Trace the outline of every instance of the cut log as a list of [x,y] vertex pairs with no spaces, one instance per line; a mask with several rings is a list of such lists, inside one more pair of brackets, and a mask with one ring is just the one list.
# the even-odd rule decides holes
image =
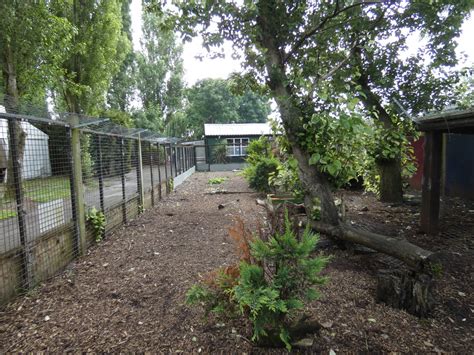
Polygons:
[[431,276],[410,271],[395,270],[380,270],[378,275],[377,294],[376,298],[378,302],[382,302],[392,307],[405,310],[409,313],[421,317],[428,317],[432,311],[434,306],[433,289],[433,279]]
[[366,231],[356,229],[346,224],[341,224],[338,226],[333,226],[313,221],[310,225],[314,230],[327,235],[336,239],[347,241],[365,246],[376,251],[392,256],[402,261],[408,266],[417,271],[424,271],[430,273],[429,263],[436,257],[436,254],[415,245],[405,240],[401,240],[386,236]]

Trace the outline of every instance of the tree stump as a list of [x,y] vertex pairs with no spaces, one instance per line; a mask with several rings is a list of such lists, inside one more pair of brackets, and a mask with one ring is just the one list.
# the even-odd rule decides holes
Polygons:
[[406,310],[409,313],[422,318],[429,316],[433,309],[434,305],[434,299],[433,295],[434,287],[434,282],[432,276],[423,273],[419,273],[408,270],[380,270],[378,275],[377,294],[376,298],[378,302],[382,302],[395,308]]

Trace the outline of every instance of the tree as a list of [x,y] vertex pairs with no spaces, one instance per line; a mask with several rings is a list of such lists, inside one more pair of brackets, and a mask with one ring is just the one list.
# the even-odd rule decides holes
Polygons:
[[144,109],[135,114],[136,126],[162,131],[182,106],[183,84],[183,73],[182,46],[178,44],[175,34],[171,31],[164,28],[165,19],[162,15],[146,12],[143,16],[143,26],[142,51],[136,55],[137,61],[137,82],[138,94]]
[[239,95],[234,93],[231,81],[222,79],[204,79],[199,81],[186,92],[186,96],[188,103],[186,107],[186,116],[190,128],[193,132],[194,137],[201,137],[203,134],[204,123],[236,123],[266,122],[270,109],[268,99],[251,91],[246,91]]
[[[60,63],[63,59],[62,48],[67,47],[71,38],[70,33],[71,28],[67,22],[51,13],[48,1],[28,2],[9,0],[0,3],[0,11],[2,18],[0,25],[0,64],[2,71],[0,94],[4,95],[4,103],[8,112],[21,112],[20,103],[21,98],[27,99],[31,102],[44,104],[47,87],[57,82],[60,72]],[[15,137],[20,166],[22,162],[26,135],[23,131],[19,121],[10,121]],[[13,195],[14,188],[13,163],[11,157],[8,162],[7,191],[7,196]]]
[[[131,99],[132,99],[136,85],[136,70],[135,53],[131,47],[126,46],[118,49],[122,51],[127,51],[125,58],[121,65],[119,70],[113,78],[107,94],[107,101],[109,108],[116,109],[123,111],[128,111]],[[130,10],[131,0],[123,0],[121,9],[122,21],[122,33],[126,36],[129,43],[132,43],[131,17]]]
[[[321,95],[329,80],[355,57],[353,50],[380,30],[381,18],[385,27],[402,20],[407,30],[420,29],[426,33],[434,44],[431,48],[449,49],[451,38],[456,35],[457,31],[446,31],[438,25],[440,17],[446,18],[453,14],[467,13],[472,5],[468,2],[450,1],[397,3],[373,1],[297,2],[270,0],[241,3],[222,1],[199,3],[193,2],[180,4],[178,16],[182,24],[181,29],[192,35],[197,29],[190,24],[199,23],[202,28],[201,34],[208,44],[220,44],[225,38],[244,51],[248,73],[264,80],[278,107],[291,150],[299,165],[299,176],[305,192],[305,201],[308,211],[312,210],[315,199],[321,202],[321,218],[320,229],[331,235],[362,244],[395,256],[413,265],[423,264],[431,254],[407,243],[403,245],[385,237],[354,230],[340,221],[328,181],[342,168],[322,169],[316,154],[321,154],[312,146],[313,140],[307,131],[308,127],[323,127],[324,121],[338,120],[328,108],[334,107],[334,102],[325,103],[328,98]],[[321,136],[322,141],[332,138]],[[322,156],[326,160],[332,157]],[[356,28],[361,31],[351,31]]]
[[104,107],[107,93],[113,77],[118,71],[127,54],[130,50],[130,41],[122,30],[122,9],[121,2],[117,0],[74,0],[55,6],[58,15],[68,20],[74,27],[72,45],[66,48],[67,58],[63,64],[64,75],[61,85],[57,88],[62,94],[68,112],[81,113],[92,115],[97,114]]

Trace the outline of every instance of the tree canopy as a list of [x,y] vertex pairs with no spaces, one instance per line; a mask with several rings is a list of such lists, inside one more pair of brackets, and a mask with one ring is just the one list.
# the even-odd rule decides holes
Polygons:
[[203,134],[204,123],[240,123],[265,122],[270,112],[270,107],[268,98],[250,91],[246,91],[240,94],[233,92],[231,81],[222,79],[205,79],[199,81],[186,91],[186,95],[187,103],[185,111],[189,129],[191,130],[194,137],[201,137]]

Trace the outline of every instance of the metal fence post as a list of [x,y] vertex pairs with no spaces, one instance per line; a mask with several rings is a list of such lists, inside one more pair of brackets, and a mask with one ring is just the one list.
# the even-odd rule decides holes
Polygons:
[[72,158],[73,190],[75,194],[74,197],[74,203],[75,207],[78,238],[78,249],[79,255],[83,255],[85,253],[87,245],[86,238],[85,204],[84,197],[84,190],[82,172],[81,147],[80,140],[81,130],[73,126],[71,129],[71,146]]
[[177,167],[178,167],[177,162],[177,147],[175,144],[174,149],[174,155],[173,153],[174,160],[173,158],[174,164],[174,166],[175,170],[174,168],[175,177],[178,176],[178,172]]
[[143,178],[143,166],[142,151],[141,136],[139,132],[138,137],[138,138],[136,143],[137,147],[136,151],[138,155],[137,174],[137,187],[139,199],[138,213],[141,213],[143,211],[144,199]]
[[[161,169],[160,162],[161,164],[160,155],[160,146],[158,142],[157,145],[157,157],[158,173],[159,191],[158,189],[159,196],[159,200],[163,199],[162,198],[162,184],[161,173]],[[166,164],[165,165],[165,172],[166,170]],[[166,163],[166,159],[165,162]]]
[[29,289],[32,285],[33,281],[32,268],[32,257],[27,238],[26,226],[24,217],[23,200],[23,192],[20,160],[22,160],[19,156],[17,135],[19,130],[21,129],[20,122],[17,122],[12,119],[8,119],[8,130],[10,143],[10,147],[14,185],[16,205],[18,223],[21,247],[21,258],[22,278],[24,288]]
[[169,152],[170,168],[170,178],[173,178],[173,158],[172,145],[173,144],[169,143]]
[[100,207],[103,213],[105,213],[104,189],[103,176],[103,165],[102,144],[102,135],[98,135],[98,171],[99,189]]
[[126,196],[125,177],[125,164],[124,160],[125,160],[124,144],[124,140],[125,139],[121,138],[120,145],[120,154],[121,160],[120,164],[121,168],[121,174],[122,194],[122,208],[123,224],[127,224],[126,200]]
[[[168,181],[168,171],[167,167],[168,157],[166,145],[165,143],[163,147],[164,149],[164,158],[165,176],[165,190],[167,195],[169,194]],[[160,188],[161,190],[161,187]]]
[[[152,206],[155,206],[154,186],[154,182],[153,165],[153,145],[150,141],[148,146],[149,148],[149,159],[150,169],[151,189],[151,202]],[[158,165],[158,170],[159,168],[159,163]]]

